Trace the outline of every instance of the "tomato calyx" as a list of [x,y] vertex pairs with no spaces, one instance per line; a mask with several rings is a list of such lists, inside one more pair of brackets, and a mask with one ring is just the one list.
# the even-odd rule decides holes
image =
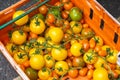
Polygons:
[[97,37],[93,37],[96,43],[99,43],[99,38]]
[[40,26],[40,20],[39,22],[37,16],[35,19],[36,21],[35,22],[36,26]]
[[46,72],[47,71],[45,67],[43,69],[42,67],[42,72]]
[[64,71],[63,70],[63,69],[64,68],[60,67],[56,69],[60,72]]
[[11,47],[12,53],[15,49],[16,51],[16,46],[14,45],[12,45]]
[[16,55],[21,59],[23,59],[23,58],[26,54],[25,54],[20,53]]
[[23,33],[23,30],[18,30],[21,35],[23,35],[24,31]]
[[51,60],[53,58],[51,56],[47,56],[46,58],[47,60]]

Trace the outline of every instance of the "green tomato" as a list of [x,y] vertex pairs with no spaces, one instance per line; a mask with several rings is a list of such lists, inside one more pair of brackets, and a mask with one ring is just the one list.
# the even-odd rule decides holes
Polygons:
[[37,71],[29,67],[28,68],[27,67],[25,71],[26,75],[31,79],[29,80],[37,80],[38,76],[38,75]]
[[82,13],[79,8],[75,7],[74,7],[70,10],[70,14],[69,14],[71,19],[74,21],[80,21],[82,18]]

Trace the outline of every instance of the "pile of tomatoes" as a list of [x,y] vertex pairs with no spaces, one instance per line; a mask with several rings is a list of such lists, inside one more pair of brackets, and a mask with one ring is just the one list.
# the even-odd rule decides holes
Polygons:
[[[70,1],[68,0],[62,0],[57,2],[53,5],[46,4],[39,7],[39,13],[30,18],[28,14],[14,23],[16,27],[11,31],[9,33],[10,41],[6,44],[6,48],[16,62],[31,80],[120,80],[119,76],[120,74],[120,67],[116,64],[118,51],[110,46],[104,43],[103,39],[98,35],[95,34],[95,33],[90,27],[84,20],[83,12]],[[25,12],[21,10],[19,10],[14,13],[13,18],[14,18],[20,15],[21,14]]]

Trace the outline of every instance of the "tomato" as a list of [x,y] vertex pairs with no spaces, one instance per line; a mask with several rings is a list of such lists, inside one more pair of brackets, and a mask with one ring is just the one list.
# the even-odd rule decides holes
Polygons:
[[102,47],[98,45],[96,45],[94,49],[96,53],[97,52],[98,52],[102,50]]
[[7,50],[10,54],[12,56],[16,53],[18,52],[18,48],[15,44],[11,43],[7,43],[5,47],[6,47]]
[[43,33],[46,27],[44,22],[42,22],[44,21],[36,17],[37,18],[33,18],[35,19],[31,20],[30,24],[30,28],[31,32],[38,34],[39,34]]
[[61,0],[61,3],[65,3],[70,1],[69,0]]
[[12,33],[12,37],[11,38],[14,43],[18,45],[23,44],[26,40],[27,38],[26,33],[21,30],[17,30]]
[[74,43],[78,43],[78,40],[74,39],[71,39],[70,44],[73,45]]
[[63,36],[64,34],[61,28],[53,27],[54,28],[50,28],[49,33],[48,31],[49,36],[53,42],[58,43],[63,39]]
[[72,67],[72,61],[69,59],[64,60],[66,61],[69,67]]
[[65,20],[64,23],[63,27],[62,28],[65,33],[69,28],[70,30],[70,26],[69,21]]
[[46,5],[43,5],[39,7],[39,11],[40,13],[45,15],[48,11],[48,9]]
[[81,35],[87,38],[92,38],[93,37],[95,33],[94,32],[91,28],[87,27],[89,28],[83,28],[81,32]]
[[38,35],[36,33],[30,32],[30,39],[37,39],[38,37]]
[[90,48],[94,49],[96,45],[96,44],[95,40],[91,38],[89,41],[90,47]]
[[98,59],[95,63],[94,66],[95,68],[104,67],[104,66],[106,63],[105,59],[101,57],[98,57]]
[[73,56],[79,57],[79,56],[83,54],[82,51],[82,44],[81,44],[77,42],[73,44],[72,43],[70,50]]
[[86,67],[83,68],[79,70],[79,75],[82,76],[86,76],[88,71],[88,68]]
[[78,75],[78,70],[76,69],[71,69],[68,71],[68,75],[73,78],[76,78]]
[[109,80],[108,75],[108,74],[107,70],[101,67],[102,68],[96,68],[93,73],[93,80]]
[[110,63],[116,64],[117,62],[117,57],[118,51],[116,50],[111,50],[106,57],[106,60]]
[[94,36],[93,39],[95,40],[96,44],[97,45],[102,46],[103,44],[103,39],[99,36]]
[[90,80],[93,76],[94,69],[93,71],[93,69],[89,69],[87,73],[87,76]]
[[73,7],[73,3],[71,2],[68,2],[64,3],[64,8],[65,10],[69,10]]
[[54,23],[55,22],[55,18],[53,14],[48,14],[46,20],[47,21],[50,23]]
[[[17,24],[19,26],[23,25],[27,23],[29,19],[28,15],[25,16],[21,18],[16,21],[15,20],[15,24]],[[13,15],[13,19],[14,19],[19,16],[25,13],[24,11],[20,10],[16,11]]]
[[86,51],[88,51],[90,47],[89,41],[87,39],[83,39],[82,41],[83,49]]
[[67,72],[69,69],[68,64],[64,61],[60,61],[56,62],[55,66],[55,70],[58,75],[62,75],[66,73],[67,73]]
[[63,48],[53,48],[51,52],[52,57],[56,60],[65,60],[67,57],[67,50]]
[[94,50],[91,49],[83,55],[83,60],[84,58],[85,63],[89,64],[93,64],[97,61],[98,57],[97,55],[94,51]]
[[30,60],[30,65],[33,69],[38,70],[42,69],[44,67],[45,63],[45,61],[42,55],[35,55],[31,57]]
[[59,77],[59,76],[56,72],[55,70],[56,69],[52,70],[52,77],[54,77],[56,79],[60,78]]
[[38,79],[38,75],[37,71],[33,69],[30,67],[29,67],[25,69],[25,72],[27,76],[28,76],[30,80],[37,80]]
[[38,37],[37,39],[37,43],[40,48],[41,48],[45,47],[43,45],[45,44],[46,40],[44,37]]
[[70,18],[74,21],[80,21],[82,18],[82,13],[78,7],[73,7],[70,11],[69,16],[70,14]]
[[72,21],[70,23],[71,28],[73,32],[73,33],[77,34],[81,32],[82,28],[82,24],[80,22]]
[[31,50],[30,48],[29,55],[31,57],[35,55],[43,55],[43,51],[41,49],[37,48],[32,48]]
[[108,53],[104,50],[100,50],[98,53],[99,56],[105,57],[107,54]]
[[64,11],[63,10],[61,14],[63,19],[67,19],[68,18],[68,14]]
[[22,26],[22,30],[26,32],[30,32],[30,26],[27,24],[26,24]]
[[54,67],[55,61],[51,55],[47,54],[45,55],[44,56],[45,61],[45,65],[47,68],[51,68]]
[[29,67],[30,65],[29,60],[26,61],[22,63],[25,68]]
[[85,63],[82,56],[78,57],[74,57],[72,63],[74,67],[84,67],[85,65]]
[[21,64],[29,59],[28,58],[28,57],[26,53],[22,52],[18,52],[16,53],[15,53],[13,57],[16,62],[16,63]]
[[48,79],[51,75],[51,70],[48,68],[42,68],[42,69],[38,71],[38,75],[40,80],[48,80]]

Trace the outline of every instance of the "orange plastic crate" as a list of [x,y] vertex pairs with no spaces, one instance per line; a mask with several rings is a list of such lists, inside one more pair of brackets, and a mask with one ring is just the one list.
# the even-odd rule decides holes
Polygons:
[[[80,8],[83,12],[84,18],[86,22],[93,29],[97,35],[101,36],[106,44],[107,44],[118,50],[120,50],[120,23],[104,9],[96,0],[71,0],[74,4],[75,5]],[[5,47],[4,44],[6,41],[7,39],[8,41],[8,36],[7,32],[12,29],[11,25],[10,25],[5,28],[1,30],[0,31],[0,49],[3,54],[13,67],[24,80],[29,80],[29,79],[26,75],[20,68],[11,56],[10,56]],[[13,14],[16,10],[18,8],[30,0],[20,0],[19,2],[12,6],[0,12],[0,25],[1,25],[12,19],[12,16]],[[37,8],[35,11],[30,13],[29,16],[31,16],[37,13],[38,12]],[[49,4],[53,4],[59,0],[50,0]],[[30,8],[26,9],[27,10],[34,6],[38,4],[37,2],[36,4],[31,6]]]

